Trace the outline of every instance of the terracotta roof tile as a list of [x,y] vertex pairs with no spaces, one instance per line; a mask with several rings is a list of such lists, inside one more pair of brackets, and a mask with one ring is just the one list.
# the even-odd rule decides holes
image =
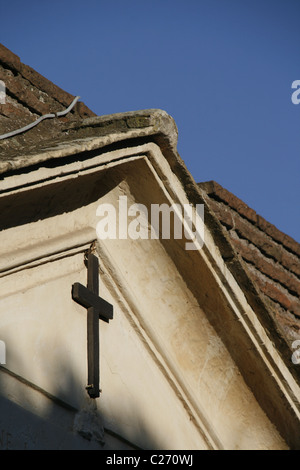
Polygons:
[[[61,89],[30,67],[22,63],[19,58],[0,43],[0,79],[4,82],[6,90],[6,99],[5,104],[0,104],[0,135],[19,129],[35,121],[41,116],[47,114],[52,114],[60,111],[64,111],[73,101],[75,97]],[[70,113],[63,117],[43,121],[38,126],[23,134],[0,141],[0,155],[4,153],[7,154],[17,149],[19,151],[26,146],[32,145],[37,141],[48,140],[60,135],[62,127],[68,123],[96,115],[84,105],[84,103],[78,101]]]
[[270,313],[289,345],[296,338],[300,339],[300,245],[293,239],[279,230],[273,225],[260,216],[240,199],[217,183],[212,181],[197,184],[208,195],[207,202],[209,207],[217,217],[236,252],[240,256],[248,274],[261,294],[268,307]]
[[[4,69],[12,71],[15,76],[20,79],[21,77],[26,80],[38,90],[42,91],[51,98],[65,107],[69,105],[74,98],[74,96],[63,90],[59,87],[27,65],[22,63],[19,57],[13,53],[3,45],[0,43],[0,63]],[[93,112],[82,103],[80,113],[81,117],[96,116]]]
[[223,202],[236,211],[242,216],[271,237],[271,238],[284,246],[288,250],[293,252],[298,256],[300,256],[300,244],[296,242],[293,238],[282,232],[269,222],[262,217],[235,195],[230,192],[214,181],[204,182],[199,185],[210,195],[215,199]]

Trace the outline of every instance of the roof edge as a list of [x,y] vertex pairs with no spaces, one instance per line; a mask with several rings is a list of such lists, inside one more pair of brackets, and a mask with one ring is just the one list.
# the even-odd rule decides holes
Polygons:
[[157,143],[163,151],[176,153],[178,133],[177,127],[173,118],[165,111],[158,109],[150,109],[86,118],[66,125],[62,128],[61,136],[54,140],[41,142],[36,148],[28,150],[24,149],[21,157],[14,157],[1,161],[0,159],[0,174],[10,173],[16,171],[21,171],[32,166],[57,158],[67,157],[77,152],[89,152],[98,150],[112,144],[119,145],[124,141],[129,141],[139,139],[150,139]]
[[198,183],[198,186],[206,191],[209,196],[216,198],[227,204],[250,222],[258,228],[267,234],[276,241],[300,257],[300,244],[290,236],[281,231],[274,225],[266,220],[239,198],[216,182],[212,180],[211,181]]
[[[53,98],[64,106],[69,106],[70,103],[75,97],[58,86],[46,78],[29,66],[21,62],[20,57],[15,54],[2,44],[0,44],[0,63],[1,63],[8,68],[19,74],[33,85]],[[79,103],[81,117],[82,116],[95,116],[96,114],[92,111],[82,102]]]

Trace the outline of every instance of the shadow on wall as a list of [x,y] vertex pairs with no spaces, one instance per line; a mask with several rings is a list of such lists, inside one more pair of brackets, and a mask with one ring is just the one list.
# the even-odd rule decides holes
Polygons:
[[[49,377],[55,377],[56,383],[50,383],[51,395],[30,381],[31,372],[39,360],[37,356],[36,362],[27,357],[10,357],[16,349],[10,347],[6,359],[6,364],[0,367],[0,449],[139,449],[158,449],[159,445],[156,440],[132,405],[133,426],[128,437],[128,425],[122,424],[122,419],[117,423],[112,423],[104,413],[101,397],[95,400],[89,398],[87,392],[84,404],[79,398],[85,385],[78,378],[78,373],[73,358],[64,353],[59,356],[59,362],[55,366],[55,371],[49,370],[50,364],[42,365],[42,372],[49,382]],[[82,176],[79,183],[77,178],[63,183],[54,181],[52,185],[27,190],[17,195],[5,195],[1,198],[0,223],[1,230],[19,227],[69,212],[98,200],[110,190],[119,184],[123,177],[117,171],[100,177],[96,174]],[[51,345],[43,344],[43,349],[51,351]],[[78,402],[83,403],[79,410],[75,407]],[[122,409],[122,403],[116,403],[118,409]],[[7,340],[1,336],[1,340]]]
[[[8,365],[0,366],[0,450],[10,449],[15,450],[121,450],[154,449],[159,448],[154,436],[150,434],[137,415],[136,418],[136,430],[130,435],[130,442],[122,431],[122,424],[118,423],[115,429],[107,429],[106,420],[101,408],[101,397],[97,399],[91,399],[86,393],[86,398],[80,410],[70,405],[65,401],[56,397],[61,396],[62,389],[57,386],[57,393],[51,395],[8,369]],[[62,362],[57,369],[57,378],[62,371],[65,377],[64,386],[64,396],[72,396],[81,385],[76,379],[75,371],[70,370],[70,365]],[[22,359],[20,359],[20,370],[22,370]]]

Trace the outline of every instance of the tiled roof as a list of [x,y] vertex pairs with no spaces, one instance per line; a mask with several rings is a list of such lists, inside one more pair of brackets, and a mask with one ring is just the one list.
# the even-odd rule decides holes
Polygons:
[[300,340],[300,244],[268,222],[237,197],[215,182],[211,181],[197,185],[208,195],[207,202],[210,208],[220,221],[224,231],[228,235],[235,250],[241,258],[247,272],[262,296],[275,322],[290,347],[295,338]]
[[[0,135],[13,131],[31,123],[43,115],[63,111],[71,104],[75,97],[60,88],[44,77],[27,65],[23,64],[18,56],[14,54],[0,43],[0,80],[5,83],[6,91],[6,100],[5,104],[0,104]],[[12,153],[16,150],[20,151],[26,142],[26,147],[34,145],[37,140],[48,140],[55,137],[59,133],[62,126],[69,122],[88,117],[95,116],[95,114],[85,106],[82,102],[78,101],[72,111],[66,116],[59,118],[44,120],[37,126],[28,133],[1,141],[0,151],[1,155],[3,150],[7,153]]]

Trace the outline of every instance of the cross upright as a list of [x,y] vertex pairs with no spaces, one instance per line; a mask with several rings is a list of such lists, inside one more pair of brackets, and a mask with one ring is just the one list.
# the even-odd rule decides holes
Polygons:
[[93,254],[89,252],[87,262],[87,288],[79,283],[74,283],[72,287],[72,299],[87,309],[87,344],[88,366],[88,382],[87,389],[88,393],[91,398],[96,398],[100,396],[100,383],[99,344],[99,319],[109,323],[109,319],[113,319],[113,306],[99,296],[99,282],[98,271],[99,265],[98,258]]

